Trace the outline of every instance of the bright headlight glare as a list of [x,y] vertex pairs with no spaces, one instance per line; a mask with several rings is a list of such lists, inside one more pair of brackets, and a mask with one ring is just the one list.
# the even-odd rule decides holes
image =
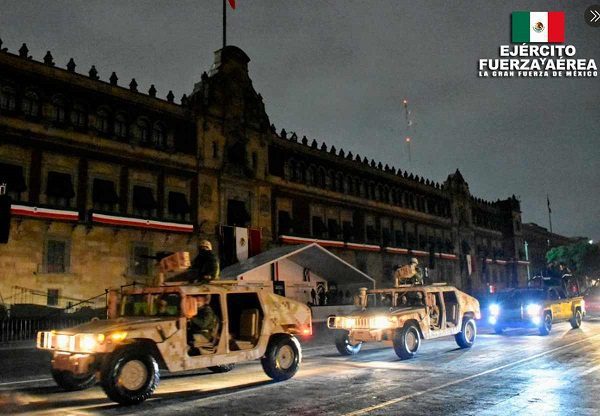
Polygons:
[[526,311],[528,315],[535,315],[539,314],[541,308],[539,304],[528,304],[526,307]]
[[382,329],[389,328],[391,324],[391,322],[389,318],[384,316],[380,316],[373,318],[371,326],[375,329]]
[[498,304],[491,304],[489,307],[489,309],[490,315],[495,316],[499,315],[500,309],[500,308]]
[[123,331],[119,331],[110,334],[109,337],[112,342],[119,342],[125,339],[127,335],[127,332]]
[[56,344],[58,348],[64,350],[68,349],[69,345],[69,335],[60,334],[56,336]]
[[356,322],[354,318],[345,318],[343,322],[343,327],[348,328],[352,328],[355,326]]
[[91,352],[92,351],[96,348],[97,344],[97,339],[96,335],[92,334],[82,334],[80,337],[80,347],[82,351],[87,351]]

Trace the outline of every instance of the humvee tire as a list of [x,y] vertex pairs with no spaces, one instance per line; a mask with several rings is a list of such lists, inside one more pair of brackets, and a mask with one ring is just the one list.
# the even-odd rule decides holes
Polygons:
[[460,348],[471,348],[475,342],[477,331],[475,320],[471,318],[464,318],[463,321],[461,332],[455,335],[456,342]]
[[580,327],[582,322],[582,314],[580,310],[578,309],[576,309],[574,317],[570,320],[571,327],[574,329],[576,329]]
[[539,331],[540,335],[544,336],[548,335],[551,331],[552,327],[552,317],[550,313],[551,312],[545,312],[544,314],[542,323],[540,324]]
[[137,345],[132,345],[117,350],[108,357],[102,370],[101,379],[101,386],[108,397],[115,402],[125,405],[138,404],[150,397],[158,385],[160,377],[158,363],[151,353],[144,348]]
[[349,340],[348,331],[341,330],[336,332],[335,339],[335,345],[339,353],[346,356],[353,355],[357,354],[361,349],[362,347],[362,342],[355,344],[351,344]]
[[299,368],[301,355],[300,345],[296,338],[287,334],[276,334],[270,339],[265,355],[261,358],[261,362],[264,372],[271,378],[276,381],[282,381],[293,377]]
[[421,340],[420,337],[419,332],[415,324],[409,323],[402,328],[396,331],[393,340],[393,348],[400,359],[409,359],[414,357],[420,345]]
[[58,386],[67,391],[72,391],[83,390],[92,387],[96,382],[96,376],[95,372],[88,373],[81,375],[76,375],[69,371],[57,370],[53,368],[51,370],[51,374]]
[[235,366],[234,362],[230,364],[226,364],[224,365],[214,366],[208,367],[209,370],[214,373],[225,373],[231,371]]

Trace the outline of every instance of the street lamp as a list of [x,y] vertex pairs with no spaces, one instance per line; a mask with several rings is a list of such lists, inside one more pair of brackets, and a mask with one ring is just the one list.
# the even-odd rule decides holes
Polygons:
[[594,243],[594,240],[592,239],[591,238],[588,242],[590,245]]

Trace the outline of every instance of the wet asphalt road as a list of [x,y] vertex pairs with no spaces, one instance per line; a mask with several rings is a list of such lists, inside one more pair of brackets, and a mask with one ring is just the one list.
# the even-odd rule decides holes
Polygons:
[[500,337],[482,329],[472,350],[459,350],[451,337],[423,342],[417,358],[401,362],[391,349],[379,344],[370,345],[355,357],[340,357],[331,343],[330,334],[321,332],[316,338],[304,344],[304,360],[301,370],[293,379],[280,383],[271,382],[264,374],[258,362],[239,365],[228,374],[197,373],[192,375],[163,377],[152,399],[135,407],[120,407],[108,401],[99,386],[82,392],[66,393],[55,387],[47,371],[49,356],[21,345],[20,349],[0,347],[0,414],[100,414],[113,415],[136,414],[168,415],[172,414],[243,415],[516,415],[600,415],[600,319],[585,321],[581,329],[572,330],[567,322],[555,325],[550,336],[540,338],[535,330],[513,330]]

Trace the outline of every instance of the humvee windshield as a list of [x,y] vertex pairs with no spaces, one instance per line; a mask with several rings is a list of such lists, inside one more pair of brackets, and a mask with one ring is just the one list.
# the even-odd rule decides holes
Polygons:
[[181,296],[177,293],[158,293],[156,294],[136,294],[124,295],[121,302],[119,315],[128,317],[137,316],[179,316],[181,308]]
[[[375,293],[371,293],[367,295],[367,307],[371,308],[378,307],[409,307],[424,306],[424,301],[425,297],[423,292],[415,291],[389,291],[391,292]],[[418,297],[420,293],[421,297]]]

